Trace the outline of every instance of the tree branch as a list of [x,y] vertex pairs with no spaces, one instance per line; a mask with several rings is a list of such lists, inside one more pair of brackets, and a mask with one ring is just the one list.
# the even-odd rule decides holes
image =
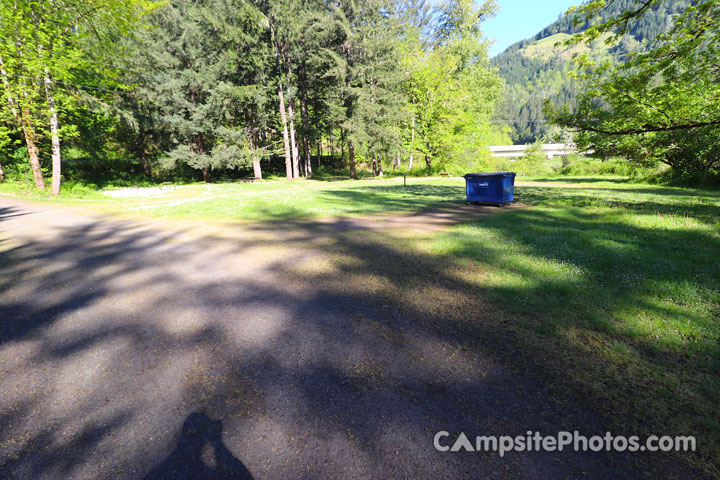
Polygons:
[[[666,118],[672,123],[673,121],[672,117],[667,113],[658,107],[651,104],[638,99],[627,93],[623,93],[622,95],[627,98],[641,105],[656,111],[662,115]],[[693,121],[687,118],[683,117],[678,117],[682,120],[689,123],[693,123]]]
[[103,8],[107,6],[107,4],[103,3],[102,4],[96,5],[83,12],[82,12],[69,22],[67,26],[63,32],[63,35],[67,34],[82,18],[92,13],[93,12]]

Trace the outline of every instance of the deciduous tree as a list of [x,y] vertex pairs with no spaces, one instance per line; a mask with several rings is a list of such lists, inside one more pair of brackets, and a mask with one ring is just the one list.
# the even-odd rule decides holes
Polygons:
[[[701,0],[689,6],[676,18],[670,31],[658,37],[655,47],[644,53],[631,55],[625,63],[596,65],[587,57],[578,58],[582,76],[589,89],[579,97],[577,108],[573,111],[548,107],[551,117],[558,124],[578,130],[577,141],[581,148],[593,149],[604,155],[623,155],[640,164],[666,163],[677,174],[700,174],[705,177],[720,165],[720,147],[712,139],[720,136],[720,84],[718,80],[720,49],[720,0]],[[635,19],[651,10],[656,0],[635,1],[635,7],[618,18],[595,26],[576,37],[573,41],[582,41],[610,31],[615,33],[611,41],[619,40]],[[612,1],[595,1],[580,10],[589,16]]]
[[0,37],[4,39],[0,46],[0,68],[7,105],[13,113],[15,124],[22,133],[28,148],[29,157],[37,188],[45,188],[39,159],[38,134],[47,131],[51,141],[52,171],[52,192],[58,195],[61,181],[61,136],[72,135],[73,125],[61,126],[60,119],[62,113],[71,107],[74,100],[72,90],[75,79],[91,72],[98,76],[111,74],[99,60],[113,50],[114,40],[133,29],[143,15],[161,4],[145,0],[108,0],[101,2],[90,0],[26,0],[22,2],[3,2],[0,6]]

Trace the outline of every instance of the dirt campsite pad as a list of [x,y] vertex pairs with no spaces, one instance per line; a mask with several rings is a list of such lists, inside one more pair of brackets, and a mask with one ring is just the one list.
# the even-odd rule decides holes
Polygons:
[[[461,206],[411,215],[262,222],[212,226],[123,219],[0,198],[0,477],[21,479],[154,478],[639,478],[646,464],[629,454],[580,452],[456,453],[435,451],[432,440],[437,431],[478,435],[518,435],[530,430],[550,433],[579,430],[588,435],[604,433],[606,426],[589,408],[553,396],[540,382],[507,366],[496,340],[476,329],[470,338],[463,321],[498,323],[497,311],[444,265],[400,244],[403,235],[428,235],[437,229],[504,210]],[[688,478],[695,474],[676,464],[656,462],[656,472]]]

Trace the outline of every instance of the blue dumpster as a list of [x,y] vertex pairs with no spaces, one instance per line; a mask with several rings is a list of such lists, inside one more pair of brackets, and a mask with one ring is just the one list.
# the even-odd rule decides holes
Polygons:
[[513,172],[494,172],[492,173],[469,173],[463,176],[466,180],[466,187],[467,203],[479,203],[494,204],[500,206],[513,201],[514,182],[516,174]]

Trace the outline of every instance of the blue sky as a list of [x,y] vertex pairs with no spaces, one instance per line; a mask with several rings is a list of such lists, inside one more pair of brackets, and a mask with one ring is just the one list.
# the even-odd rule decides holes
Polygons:
[[490,50],[491,57],[500,53],[513,43],[533,36],[545,27],[554,21],[571,6],[580,4],[582,0],[497,0],[501,9],[496,16],[484,23],[483,29],[487,38],[495,41]]

